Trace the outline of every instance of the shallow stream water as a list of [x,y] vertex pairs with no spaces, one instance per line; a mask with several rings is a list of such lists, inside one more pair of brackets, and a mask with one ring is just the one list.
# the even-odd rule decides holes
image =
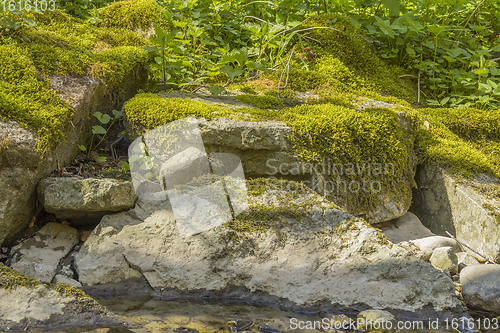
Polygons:
[[[305,326],[307,322],[327,320],[333,315],[299,313],[282,310],[276,307],[249,305],[240,301],[233,301],[219,300],[215,301],[189,300],[162,301],[152,297],[129,297],[97,298],[100,303],[116,314],[123,316],[134,323],[136,327],[110,327],[105,325],[93,327],[73,327],[55,328],[49,332],[66,332],[119,333],[132,332],[136,333],[177,332],[187,333],[192,332],[231,332],[226,326],[228,322],[239,321],[239,323],[253,323],[240,332],[259,332],[259,325],[267,325],[271,327],[266,333],[273,333],[272,328],[277,330],[273,332],[337,332],[336,330],[322,329],[303,329],[295,328],[300,322]],[[435,333],[447,331],[444,330],[401,330],[397,332],[431,332]],[[351,318],[355,318],[355,314],[348,314]],[[188,328],[184,331],[178,327]]]

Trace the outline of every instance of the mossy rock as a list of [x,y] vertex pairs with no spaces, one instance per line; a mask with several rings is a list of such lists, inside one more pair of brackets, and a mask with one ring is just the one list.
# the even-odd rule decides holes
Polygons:
[[137,33],[121,28],[99,28],[72,17],[59,10],[39,14],[33,13],[26,14],[37,22],[36,29],[23,28],[19,31],[31,42],[14,37],[0,36],[0,123],[1,159],[0,184],[7,192],[0,199],[0,209],[3,214],[0,223],[0,244],[11,245],[22,233],[32,219],[35,211],[35,191],[37,182],[58,167],[68,164],[78,153],[78,144],[85,144],[92,134],[90,118],[94,112],[109,112],[120,107],[144,83],[146,76],[143,66],[149,57],[144,49],[145,40]]
[[28,276],[19,273],[0,263],[0,308],[2,315],[0,319],[0,330],[27,330],[37,328],[50,328],[63,325],[67,326],[92,325],[102,323],[114,325],[123,324],[124,319],[114,315],[81,290],[66,284],[53,284],[38,281]]
[[[352,90],[368,90],[397,97],[411,103],[416,102],[416,87],[414,83],[401,81],[400,75],[407,74],[402,68],[387,63],[374,54],[370,46],[355,30],[350,19],[336,14],[324,14],[312,18],[304,23],[304,28],[326,27],[331,29],[320,28],[311,30],[310,37],[320,40],[321,44],[314,43],[312,47],[317,57],[311,65],[311,71],[316,71],[314,80],[317,85],[324,84],[325,80],[333,82],[336,88]],[[290,84],[304,87],[303,79],[304,73],[300,76],[290,76]]]
[[[150,94],[138,94],[123,107],[127,119],[135,135],[143,134],[147,131],[179,119],[190,116],[212,120],[219,118],[231,118],[236,121],[241,120],[250,120],[258,123],[261,119],[284,123],[289,126],[292,134],[286,138],[290,145],[282,152],[295,157],[296,171],[293,166],[284,173],[279,165],[280,173],[271,175],[278,177],[289,177],[316,178],[322,185],[314,185],[314,179],[310,186],[354,215],[361,215],[371,223],[385,221],[403,215],[411,204],[411,189],[414,184],[413,176],[416,160],[413,150],[415,130],[411,115],[382,108],[369,108],[360,110],[332,104],[301,105],[276,111],[268,111],[250,108],[233,109],[226,105],[209,104],[187,98],[169,98],[165,96]],[[305,171],[304,166],[311,169],[311,165],[326,163],[330,165],[341,165],[345,168],[351,168],[352,172],[342,171],[341,180],[347,184],[338,192],[326,187],[337,180],[337,174],[324,171]],[[377,185],[377,189],[366,188],[365,183]],[[270,150],[284,150],[278,145]],[[348,184],[356,184],[357,188],[348,188]],[[225,148],[242,149],[238,146]],[[364,168],[360,173],[354,169]],[[248,138],[255,141],[262,138]]]
[[100,14],[104,25],[108,27],[113,27],[126,28],[136,30],[148,31],[155,25],[159,26],[165,29],[170,28],[165,13],[165,9],[160,6],[156,0],[127,0],[113,3],[104,8]]
[[53,75],[63,76],[68,74],[87,75],[107,85],[120,84],[134,68],[146,62],[147,56],[143,48],[144,42],[138,34],[118,28],[108,29],[91,26],[60,11],[56,11],[40,14],[30,14],[37,22],[37,29],[23,31],[30,43],[7,37],[0,37],[0,56],[2,60],[0,67],[0,114],[3,118],[17,121],[22,127],[30,127],[36,130],[39,138],[38,149],[41,153],[49,145],[64,139],[64,130],[74,112],[69,104],[61,99],[51,85],[48,78]]

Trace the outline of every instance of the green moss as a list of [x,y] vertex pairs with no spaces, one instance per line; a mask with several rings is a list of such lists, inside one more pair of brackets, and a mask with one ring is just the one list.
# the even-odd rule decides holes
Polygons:
[[274,96],[264,95],[240,95],[235,98],[243,102],[254,106],[261,109],[275,109],[283,107],[283,101],[279,98]]
[[37,22],[37,29],[26,29],[22,32],[30,39],[29,43],[6,37],[0,37],[0,104],[0,117],[17,121],[21,126],[34,128],[39,133],[38,151],[43,152],[50,144],[62,140],[64,136],[63,131],[72,115],[73,111],[69,104],[61,100],[48,81],[47,77],[54,74],[61,75],[74,74],[89,75],[105,84],[120,83],[126,73],[136,66],[145,62],[147,58],[146,53],[142,50],[143,42],[138,34],[120,29],[105,29],[92,26],[57,10],[52,12],[48,11],[42,14],[30,14]]
[[[226,236],[233,240],[238,240],[242,237],[247,237],[248,234],[274,232],[279,236],[279,239],[283,241],[285,236],[283,233],[284,228],[292,227],[298,224],[307,226],[311,222],[310,215],[314,206],[318,203],[319,196],[302,183],[292,181],[272,179],[257,178],[247,181],[247,190],[250,209],[244,212],[231,221],[224,225],[232,230]],[[272,203],[264,197],[267,191],[272,194],[275,199]],[[327,205],[331,208],[339,209],[337,205],[326,200],[321,203]],[[308,198],[297,203],[296,199],[308,197]]]
[[[324,159],[328,165],[340,165],[339,169],[327,171],[325,176],[332,180],[334,184],[338,176],[361,184],[365,182],[378,181],[383,185],[399,191],[409,191],[413,183],[412,176],[406,173],[408,160],[408,149],[405,145],[404,133],[400,125],[395,112],[387,109],[369,109],[358,111],[335,105],[303,105],[282,111],[282,117],[292,128],[293,134],[290,139],[294,146],[294,153],[306,162],[315,163],[321,163]],[[345,191],[349,202],[360,207],[370,207],[374,201],[374,191]],[[357,166],[370,165],[373,169],[359,172]]]
[[195,101],[185,98],[167,98],[159,95],[148,93],[142,93],[137,95],[133,98],[125,105],[124,110],[128,122],[133,126],[137,125],[148,129],[152,129],[170,122],[190,116],[211,120],[215,118],[227,117],[232,115],[231,110],[222,107],[218,105],[211,105],[203,102]]
[[41,282],[34,279],[29,276],[20,273],[13,270],[1,263],[0,264],[0,288],[5,289],[11,289],[16,287],[21,286],[29,288],[34,288],[41,284]]
[[34,289],[42,286],[48,289],[52,289],[58,292],[62,296],[70,296],[74,297],[74,301],[72,304],[72,309],[67,309],[67,311],[72,312],[92,311],[96,314],[106,313],[108,311],[87,294],[81,290],[72,286],[65,284],[54,284],[39,281],[27,275],[22,274],[0,263],[0,289],[12,289],[18,287],[24,287]]
[[475,174],[483,173],[500,178],[500,132],[499,128],[500,118],[500,111],[487,112],[475,109],[418,109],[417,113],[421,124],[426,123],[428,127],[421,125],[418,141],[421,149],[423,159],[435,162],[462,176],[470,177]]
[[484,205],[483,203],[483,208],[489,211],[489,215],[493,216],[500,225],[500,207],[485,203]]
[[230,90],[238,90],[244,93],[249,94],[253,94],[253,95],[257,94],[256,88],[254,85],[245,83],[239,83],[235,84],[232,84],[230,85],[225,89]]
[[311,29],[310,37],[320,40],[321,44],[315,43],[311,47],[318,56],[310,65],[310,71],[300,70],[290,71],[289,84],[300,90],[308,90],[316,88],[327,83],[337,90],[354,92],[364,96],[363,91],[374,91],[381,94],[391,95],[407,101],[411,103],[416,101],[416,91],[414,84],[402,82],[400,75],[407,74],[402,68],[392,66],[371,53],[369,45],[355,30],[349,18],[342,17],[335,14],[323,14],[306,21],[303,28],[320,27],[329,27],[337,29],[341,32],[329,29]]
[[104,25],[108,27],[116,27],[132,29],[140,29],[146,31],[150,29],[155,24],[160,26],[165,29],[169,27],[165,14],[165,10],[154,0],[128,0],[126,1],[120,1],[112,3],[103,9],[100,14]]

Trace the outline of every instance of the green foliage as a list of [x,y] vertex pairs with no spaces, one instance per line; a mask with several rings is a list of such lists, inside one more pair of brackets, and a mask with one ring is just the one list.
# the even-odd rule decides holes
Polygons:
[[33,8],[30,0],[16,2],[12,1],[0,3],[0,36],[7,36],[28,42],[31,40],[22,31],[26,29],[33,29],[37,26],[34,19],[21,10],[40,12],[33,4]]
[[[102,142],[112,126],[115,122],[115,121],[119,119],[123,116],[123,112],[115,110],[111,110],[114,116],[114,118],[107,114],[103,114],[100,112],[96,112],[92,115],[99,121],[100,125],[94,125],[92,128],[92,135],[90,145],[88,149],[83,145],[79,145],[78,148],[82,151],[87,153],[87,157],[89,157],[91,152],[95,150]],[[93,146],[96,135],[100,135],[101,137],[100,141],[95,145]],[[107,158],[102,156],[97,159],[102,162],[106,162]],[[106,125],[106,128],[101,125]]]

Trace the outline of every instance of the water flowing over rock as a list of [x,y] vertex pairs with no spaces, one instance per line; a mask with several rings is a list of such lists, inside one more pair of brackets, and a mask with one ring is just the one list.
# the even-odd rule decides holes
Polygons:
[[107,213],[115,212],[132,208],[137,198],[132,183],[127,181],[121,181],[106,178],[102,179],[94,179],[90,178],[86,179],[79,177],[50,177],[40,181],[37,191],[39,200],[47,212],[55,214],[58,219],[69,219],[75,224],[87,224],[97,220],[97,222]]
[[127,289],[137,281],[148,284],[157,294],[167,298],[178,291],[190,294],[235,297],[261,297],[298,305],[334,309],[365,309],[374,307],[416,312],[430,310],[433,314],[458,313],[464,310],[455,297],[454,285],[447,276],[402,248],[391,243],[380,232],[361,220],[340,210],[332,203],[297,183],[286,181],[286,187],[276,181],[260,179],[248,183],[250,209],[231,222],[187,238],[180,237],[174,216],[166,203],[139,200],[134,210],[106,216],[88,238],[75,258],[75,262],[80,281],[87,290],[119,291]]
[[[446,236],[446,230],[474,249],[496,262],[500,262],[500,232],[499,213],[500,202],[487,194],[495,190],[493,186],[498,180],[483,176],[470,180],[460,179],[433,164],[423,164],[419,168],[415,179],[418,185],[418,189],[414,190],[412,211],[418,216],[424,225],[436,234]],[[467,248],[466,251],[473,255]]]

